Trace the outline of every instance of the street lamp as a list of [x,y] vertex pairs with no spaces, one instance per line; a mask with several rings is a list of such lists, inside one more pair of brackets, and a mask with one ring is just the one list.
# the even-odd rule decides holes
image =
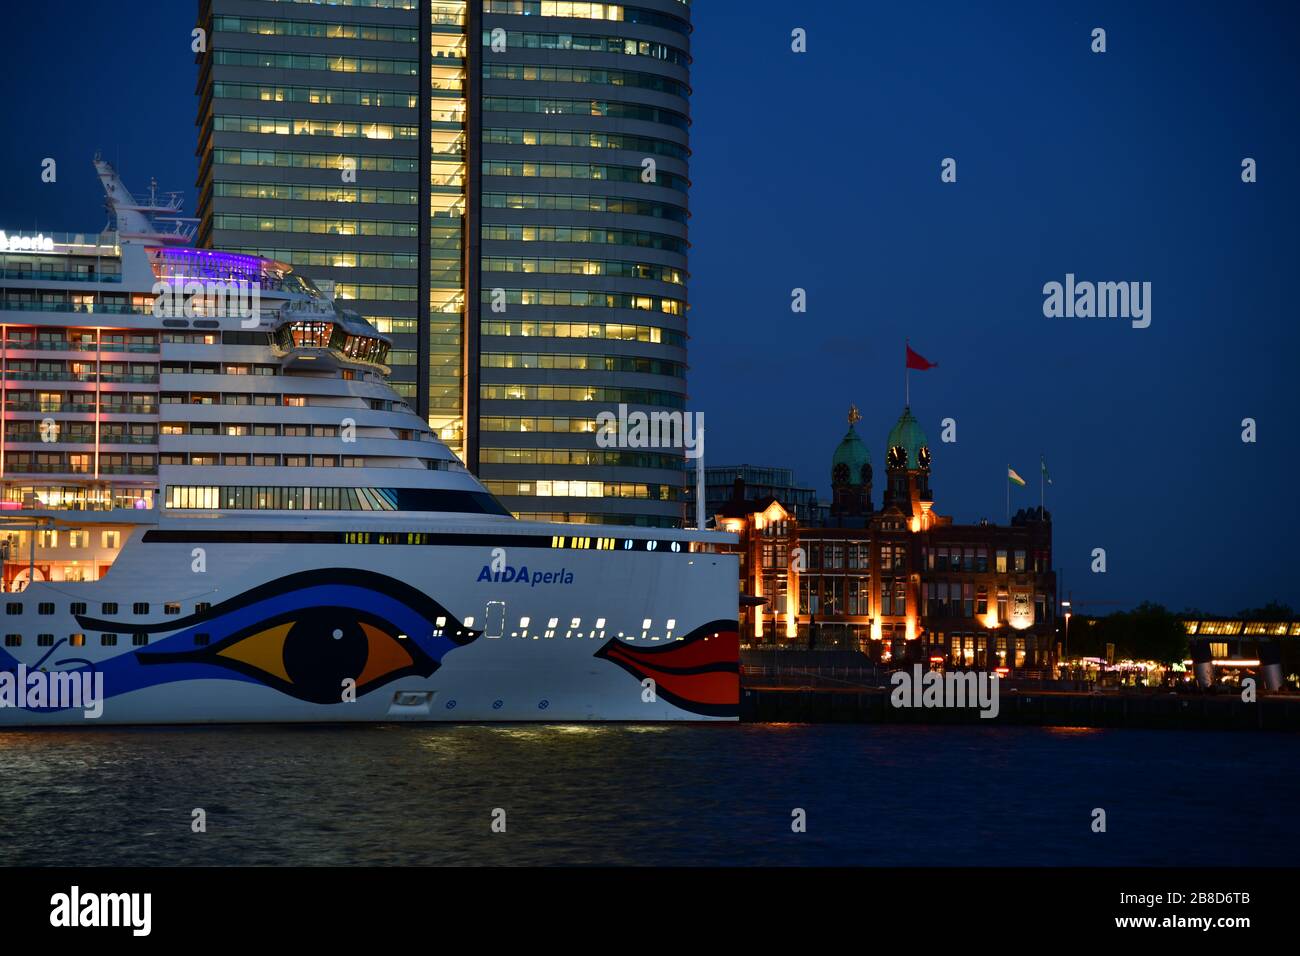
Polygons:
[[1069,623],[1072,612],[1072,602],[1067,600],[1062,602],[1062,606],[1065,610],[1065,654],[1067,665],[1069,660],[1068,648]]

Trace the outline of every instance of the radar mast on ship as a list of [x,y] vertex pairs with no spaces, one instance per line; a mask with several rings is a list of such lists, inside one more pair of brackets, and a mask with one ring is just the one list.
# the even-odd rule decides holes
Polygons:
[[183,209],[183,195],[180,191],[162,193],[159,197],[156,180],[151,179],[148,202],[137,201],[124,184],[113,166],[96,153],[94,165],[106,193],[106,204],[113,218],[119,240],[126,242],[136,241],[169,245],[190,245],[196,234],[198,219],[176,215]]

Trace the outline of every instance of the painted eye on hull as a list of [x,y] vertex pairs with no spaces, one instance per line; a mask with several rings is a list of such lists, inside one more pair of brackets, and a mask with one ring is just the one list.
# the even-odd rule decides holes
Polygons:
[[81,629],[156,635],[145,647],[99,662],[109,696],[174,682],[223,678],[261,684],[301,700],[327,705],[344,701],[344,680],[355,682],[356,698],[399,678],[412,675],[428,677],[438,669],[447,654],[475,641],[483,632],[461,623],[449,610],[419,588],[383,574],[359,568],[326,568],[289,574],[263,583],[181,619],[171,618],[143,624],[76,615]]
[[232,638],[208,650],[207,661],[243,671],[267,683],[278,683],[285,692],[302,699],[320,703],[337,702],[342,699],[345,679],[354,681],[357,696],[397,677],[412,674],[427,676],[433,672],[432,662],[412,643],[397,636],[391,623],[347,608],[320,607],[293,613],[284,620],[263,627],[253,633]]
[[339,703],[344,699],[345,681],[353,681],[356,698],[396,678],[410,675],[429,676],[439,666],[412,641],[399,637],[395,626],[380,617],[350,608],[326,606],[300,609],[243,630],[218,643],[190,651],[137,654],[140,663],[148,665],[205,664],[233,670],[304,701],[316,703]]

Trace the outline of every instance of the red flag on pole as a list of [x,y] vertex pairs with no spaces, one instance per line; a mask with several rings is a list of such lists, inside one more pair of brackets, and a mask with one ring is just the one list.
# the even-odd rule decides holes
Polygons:
[[932,363],[906,345],[906,369],[927,370],[934,367],[937,367],[937,363]]

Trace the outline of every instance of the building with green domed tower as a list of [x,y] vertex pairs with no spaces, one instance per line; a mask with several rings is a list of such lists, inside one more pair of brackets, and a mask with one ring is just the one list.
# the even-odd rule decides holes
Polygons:
[[742,593],[754,599],[742,609],[743,639],[749,646],[852,650],[862,652],[881,664],[922,662],[934,667],[1004,668],[1023,674],[1049,671],[1059,655],[1060,629],[1051,540],[1051,516],[1040,508],[1021,510],[1004,526],[986,520],[964,525],[937,511],[931,486],[932,456],[924,428],[909,406],[904,408],[884,440],[885,486],[879,508],[874,503],[871,449],[858,430],[862,417],[854,406],[848,414],[848,429],[830,455],[832,499],[815,520],[802,520],[774,494],[747,497],[743,483],[737,482],[731,501],[715,511],[717,527],[740,534]]

